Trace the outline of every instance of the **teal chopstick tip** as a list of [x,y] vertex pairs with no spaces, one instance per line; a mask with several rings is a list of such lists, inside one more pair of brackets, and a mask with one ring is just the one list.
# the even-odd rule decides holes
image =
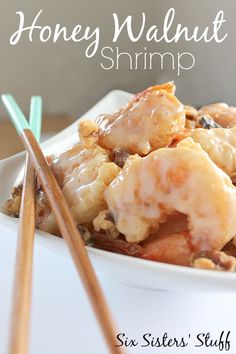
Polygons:
[[34,96],[31,98],[30,113],[30,123],[28,123],[23,113],[11,94],[5,94],[1,96],[1,97],[5,107],[18,133],[21,134],[24,129],[31,129],[34,134],[37,141],[41,140],[40,139],[41,132],[42,112],[42,98],[39,96]]
[[14,99],[12,95],[8,94],[5,94],[1,96],[1,97],[7,111],[16,129],[19,134],[25,129],[30,129],[29,125],[23,113]]
[[29,120],[31,129],[33,132],[37,141],[38,141],[39,143],[41,134],[42,114],[42,97],[40,96],[34,96],[31,98],[30,111],[30,116]]

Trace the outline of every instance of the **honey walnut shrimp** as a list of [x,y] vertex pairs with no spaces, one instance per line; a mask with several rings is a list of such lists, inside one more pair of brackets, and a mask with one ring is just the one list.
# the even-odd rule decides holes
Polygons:
[[174,84],[170,82],[162,85],[153,86],[138,94],[123,108],[119,111],[111,115],[102,115],[96,121],[99,127],[99,145],[111,151],[121,148],[132,154],[136,153],[142,156],[147,154],[154,150],[168,145],[172,140],[175,134],[183,130],[185,123],[185,111],[183,106],[178,99],[174,96],[175,90]]
[[[201,148],[199,144],[194,143],[190,137],[179,143],[175,149],[163,148],[155,151],[143,158],[136,156],[129,158],[121,173],[116,177],[105,191],[105,195],[108,207],[114,218],[118,230],[125,235],[127,242],[139,242],[146,239],[150,234],[158,230],[160,224],[166,221],[167,216],[177,211],[188,216],[188,241],[183,248],[182,235],[179,242],[184,252],[198,252],[206,250],[221,250],[224,245],[233,238],[236,233],[236,189],[227,175],[212,162],[208,156]],[[168,240],[165,239],[164,245],[168,248]],[[171,247],[172,240],[169,236],[169,247]],[[175,237],[175,244],[178,244]]]
[[[89,227],[89,236],[97,247],[158,261],[209,269],[235,271],[236,261],[228,254],[219,251],[231,240],[231,244],[236,243],[234,236],[236,232],[236,190],[228,176],[234,177],[236,173],[236,128],[227,129],[236,126],[236,108],[221,104],[216,104],[203,107],[198,111],[190,106],[183,106],[174,95],[175,87],[172,82],[151,87],[135,96],[126,106],[114,114],[101,116],[95,121],[81,121],[79,125],[80,142],[62,154],[50,158],[50,164],[70,208],[76,223],[85,228]],[[57,225],[44,192],[40,189],[37,195],[37,227],[52,233],[58,233]],[[18,215],[19,195],[6,203],[6,212]],[[174,216],[178,224],[184,216],[184,227],[168,232],[168,220]]]
[[[99,212],[108,208],[104,198],[103,193],[105,189],[117,175],[121,169],[116,164],[112,162],[112,154],[108,151],[102,148],[96,144],[97,139],[96,135],[97,131],[97,126],[94,122],[88,121],[82,121],[79,126],[79,132],[81,141],[70,149],[59,155],[54,157],[51,163],[51,168],[62,190],[76,223],[83,225],[90,225],[99,213]],[[45,215],[45,218],[41,218],[39,228],[49,231],[55,230],[55,220],[51,212],[49,215]]]
[[236,107],[231,107],[229,106],[225,103],[216,103],[210,105],[204,106],[199,110],[198,114],[201,115],[208,115],[214,119],[216,123],[218,123],[221,127],[226,128],[231,128],[236,126]]

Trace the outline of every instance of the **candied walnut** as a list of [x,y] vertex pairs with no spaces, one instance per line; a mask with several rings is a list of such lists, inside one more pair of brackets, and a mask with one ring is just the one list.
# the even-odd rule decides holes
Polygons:
[[206,115],[198,117],[197,121],[196,128],[201,128],[208,129],[217,128],[221,128],[221,126],[217,123],[215,122],[213,118],[208,115]]
[[228,255],[235,257],[236,257],[236,237],[234,237],[231,241],[226,244],[222,250],[224,252]]
[[213,261],[207,258],[198,258],[194,260],[192,264],[193,267],[196,268],[202,269],[215,270],[215,265]]
[[80,233],[83,240],[86,245],[93,246],[93,241],[91,232],[84,226],[80,225],[78,225],[78,228]]
[[95,144],[98,140],[98,132],[99,128],[96,122],[94,121],[86,120],[82,120],[84,121],[79,122],[78,128],[79,136],[84,145],[84,146],[89,147]]
[[17,218],[19,217],[21,201],[22,189],[22,185],[21,185],[17,187],[14,187],[11,194],[11,198],[5,202],[4,207],[4,211],[7,215],[12,216]]
[[119,148],[121,149],[117,149],[113,151],[114,157],[114,163],[116,163],[120,168],[124,168],[123,167],[126,161],[130,155],[126,150]]
[[13,188],[11,195],[12,195],[12,198],[14,198],[18,196],[21,196],[22,194],[23,185],[19,185],[19,186]]
[[93,242],[93,246],[100,249],[113,252],[115,253],[122,254],[135,257],[140,257],[142,252],[142,248],[139,244],[135,243],[130,243],[125,240],[121,234],[117,239],[113,239],[109,237],[103,233],[93,232],[92,237]]
[[197,119],[198,112],[193,106],[185,105],[184,107],[185,111],[186,119],[194,121]]
[[214,251],[206,251],[202,252],[193,259],[192,264],[193,268],[207,269],[225,271],[234,272],[236,269],[236,259],[233,257],[228,255],[224,252]]
[[102,210],[98,215],[93,221],[93,224],[95,231],[99,232],[104,231],[105,233],[106,234],[113,239],[117,238],[119,236],[119,232],[116,228],[114,221],[108,210]]
[[233,185],[236,186],[236,174],[235,174],[231,176],[231,180]]

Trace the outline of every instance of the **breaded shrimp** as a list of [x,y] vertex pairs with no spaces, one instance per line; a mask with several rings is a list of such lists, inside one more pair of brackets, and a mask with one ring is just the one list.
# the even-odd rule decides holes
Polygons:
[[96,145],[84,149],[79,144],[71,150],[69,150],[57,158],[56,163],[51,164],[54,173],[60,180],[62,191],[68,203],[74,217],[77,222],[81,224],[90,223],[99,213],[101,211],[107,208],[103,193],[105,188],[116,176],[119,173],[120,169],[115,163],[111,162],[111,157],[109,152]]
[[190,240],[195,252],[205,250],[220,250],[236,233],[236,189],[227,175],[212,162],[207,153],[203,151],[200,145],[195,143],[190,138],[186,141],[179,143],[176,148],[164,148],[157,150],[142,158],[136,155],[129,158],[122,170],[105,191],[105,197],[109,210],[113,216],[118,231],[125,235],[127,242],[140,242],[156,231],[161,223],[165,221],[167,216],[177,211],[188,216],[188,229],[190,236]]
[[185,123],[185,111],[183,106],[174,95],[175,87],[173,83],[168,83],[151,87],[135,96],[127,105],[118,112],[114,114],[100,116],[97,120],[99,127],[99,144],[103,147],[112,151],[116,149],[123,149],[132,154],[137,153],[142,156],[147,154],[151,151],[164,146],[168,145],[171,141],[174,135],[183,130]]
[[183,232],[179,233],[175,233],[164,235],[154,238],[150,242],[145,242],[142,246],[139,257],[147,259],[171,264],[189,266],[194,252],[194,248],[191,244],[191,238],[189,232]]
[[231,107],[229,106],[225,103],[214,103],[216,104],[212,104],[205,106],[204,106],[199,110],[198,115],[208,115],[212,117],[215,121],[217,123],[224,128],[230,128],[236,126],[236,107]]
[[220,128],[207,130],[199,128],[192,131],[191,137],[195,142],[200,144],[204,151],[206,151],[212,160],[215,164],[226,172],[230,177],[236,174],[236,127],[229,129]]
[[[95,140],[93,141],[93,134],[89,134],[89,125],[83,122],[84,134],[82,137],[82,141],[58,156],[51,157],[52,161],[50,166],[60,186],[69,206],[75,221],[79,224],[84,225],[92,224],[93,219],[103,210],[108,208],[103,193],[105,188],[116,176],[119,173],[120,169],[116,164],[112,162],[112,154],[108,151],[95,144]],[[41,191],[37,203],[37,226],[41,229],[50,232],[58,234],[58,230],[55,219],[49,207],[45,208],[48,204],[43,191]],[[95,126],[91,125],[90,128]]]

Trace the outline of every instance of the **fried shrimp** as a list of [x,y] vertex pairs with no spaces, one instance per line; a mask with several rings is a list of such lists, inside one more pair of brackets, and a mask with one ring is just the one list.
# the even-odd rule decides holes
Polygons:
[[[69,206],[76,223],[83,225],[91,224],[102,210],[107,209],[107,205],[103,195],[104,190],[116,176],[121,169],[112,161],[112,153],[102,148],[96,144],[97,140],[97,132],[98,128],[95,122],[87,121],[82,121],[79,125],[79,133],[81,141],[68,150],[57,156],[51,157],[51,162],[50,166],[60,186]],[[37,225],[40,229],[58,234],[58,229],[56,225],[55,219],[51,211],[47,207],[47,212],[43,212],[43,208],[38,206],[45,205],[46,198],[42,190],[37,205],[39,211],[37,214]]]
[[191,239],[190,234],[188,230],[188,223],[187,216],[183,214],[177,213],[172,214],[174,215],[169,215],[166,221],[162,225],[161,223],[158,231],[151,235],[144,241],[138,244],[141,246],[140,257],[143,258],[155,261],[179,265],[190,266],[192,258],[194,253],[194,249],[191,243]]
[[[84,243],[89,246],[129,256],[161,262],[204,269],[236,271],[236,108],[223,103],[214,104],[203,107],[199,110],[191,106],[184,106],[175,96],[175,86],[172,81],[164,84],[150,87],[135,96],[116,113],[100,115],[95,121],[83,119],[79,121],[78,130],[79,139],[75,145],[63,152],[47,157],[47,161],[62,191]],[[38,177],[36,191],[36,227],[47,232],[61,236],[47,196]],[[22,189],[21,185],[13,189],[10,198],[4,205],[5,214],[15,217],[19,217]]]
[[227,175],[212,162],[207,153],[203,151],[200,145],[195,143],[190,138],[186,141],[182,142],[175,148],[163,148],[153,152],[145,157],[133,156],[128,159],[123,169],[106,190],[105,195],[109,210],[115,221],[117,229],[125,235],[127,242],[139,242],[146,239],[150,233],[154,233],[167,217],[177,211],[188,216],[188,231],[190,236],[189,240],[195,252],[206,250],[220,250],[236,233],[236,189]]
[[221,128],[213,129],[208,130],[199,128],[192,131],[191,137],[195,142],[200,144],[204,151],[206,151],[214,163],[223,170],[231,177],[235,175],[236,171],[236,127],[229,129],[225,129]]
[[191,259],[194,251],[193,247],[189,241],[190,240],[190,236],[188,232],[182,232],[180,233],[175,233],[166,235],[162,235],[153,239],[153,240],[144,243],[140,255],[141,258],[172,264],[188,266],[190,265]]
[[52,168],[54,173],[60,181],[62,191],[67,201],[75,220],[81,224],[91,223],[95,217],[99,214],[99,212],[107,208],[103,195],[104,190],[116,176],[119,173],[120,169],[115,163],[111,162],[111,158],[110,153],[97,145],[93,145],[85,149],[83,144],[79,144],[71,150],[67,151],[58,157],[54,163],[52,163]]
[[214,119],[214,121],[224,128],[230,128],[236,126],[236,107],[231,107],[229,106],[225,103],[216,103],[210,105],[204,106],[199,110],[198,114],[201,115],[208,115]]
[[165,84],[151,87],[135,96],[126,106],[116,113],[111,115],[102,115],[96,120],[99,127],[99,144],[103,147],[112,151],[120,148],[125,150],[131,154],[137,153],[142,156],[147,154],[151,151],[168,145],[171,141],[174,135],[181,131],[185,125],[185,111],[183,106],[174,95],[175,87],[173,83],[167,83]]

